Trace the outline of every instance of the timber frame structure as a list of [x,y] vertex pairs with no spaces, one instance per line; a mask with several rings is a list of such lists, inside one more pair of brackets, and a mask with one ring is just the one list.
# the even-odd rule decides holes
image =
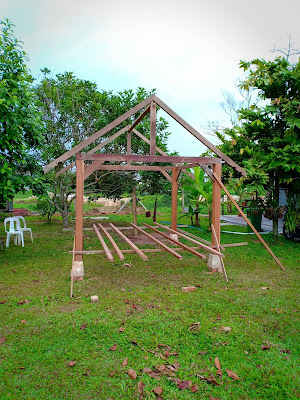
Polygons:
[[[124,261],[124,253],[136,252],[143,260],[147,260],[146,252],[166,251],[179,259],[183,258],[177,251],[185,250],[201,258],[207,257],[196,250],[201,249],[207,251],[220,259],[225,279],[227,278],[223,263],[221,250],[230,245],[220,245],[220,228],[221,190],[223,189],[280,267],[283,267],[234,200],[222,182],[222,163],[225,162],[246,177],[246,171],[211,143],[156,96],[152,95],[82,142],[66,152],[43,168],[45,173],[60,163],[70,162],[58,172],[57,176],[76,166],[76,223],[74,241],[71,280],[83,276],[83,254],[105,254],[110,262],[114,260],[112,253],[116,253],[120,259]],[[83,208],[84,182],[95,170],[140,171],[160,171],[172,184],[172,202],[171,229],[158,224],[154,227],[147,224],[143,227],[138,227],[135,219],[131,229],[145,235],[161,247],[158,249],[140,249],[122,232],[122,228],[118,228],[112,224],[107,228],[100,224],[94,224],[93,228],[104,250],[85,251],[83,247]],[[212,211],[212,238],[211,243],[190,234],[177,228],[177,196],[179,175],[183,171],[191,175],[186,169],[195,167],[200,166],[211,179],[213,188]],[[156,115],[157,107],[161,108],[216,155],[218,157],[193,157],[169,156],[156,146]],[[96,153],[116,138],[125,133],[127,134],[127,154],[118,154]],[[132,132],[150,145],[149,155],[135,155],[131,153],[131,144]],[[141,110],[139,116],[130,124],[114,133],[92,149],[85,153],[81,152],[84,148],[116,128]],[[150,112],[150,140],[135,129],[138,123]],[[109,231],[109,230],[123,239],[132,249],[120,250]],[[145,232],[145,228],[173,242],[177,247],[170,247],[165,244],[149,233]],[[178,236],[190,241],[197,247],[191,247],[178,241]],[[104,234],[114,249],[110,251],[101,234]],[[67,161],[75,155],[76,161]],[[154,164],[164,162],[164,166]],[[163,228],[167,233],[158,230]],[[243,245],[248,243],[234,244]]]

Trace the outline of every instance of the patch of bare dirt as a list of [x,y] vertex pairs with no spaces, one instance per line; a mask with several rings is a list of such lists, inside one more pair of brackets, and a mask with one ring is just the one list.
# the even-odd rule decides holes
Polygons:
[[[128,239],[132,241],[133,243],[142,245],[145,244],[155,244],[155,242],[146,236],[142,234],[138,234],[137,236],[132,235],[128,236]],[[171,244],[170,241],[155,232],[154,232],[150,235],[157,239],[161,241],[166,243]]]

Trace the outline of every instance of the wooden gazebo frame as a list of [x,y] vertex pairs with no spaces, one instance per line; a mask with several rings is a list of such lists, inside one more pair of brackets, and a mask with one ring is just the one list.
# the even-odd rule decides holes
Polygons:
[[[64,163],[71,157],[76,155],[76,161],[68,164],[57,173],[58,176],[76,165],[76,221],[72,271],[77,269],[75,276],[83,276],[83,255],[91,253],[105,253],[109,260],[113,261],[113,257],[102,237],[100,231],[107,237],[120,259],[124,259],[123,253],[135,252],[144,259],[147,259],[146,250],[140,250],[114,225],[110,223],[110,228],[131,246],[131,250],[120,250],[110,234],[101,224],[92,226],[102,245],[103,250],[93,251],[83,251],[83,208],[84,182],[95,170],[140,171],[160,171],[172,184],[172,206],[171,229],[166,228],[172,236],[168,236],[157,229],[146,224],[148,229],[152,229],[177,244],[176,250],[167,246],[140,228],[136,224],[131,224],[133,228],[148,236],[161,247],[160,251],[167,251],[178,258],[182,258],[176,251],[181,250],[187,250],[202,258],[206,258],[196,250],[200,247],[219,257],[223,256],[219,250],[220,238],[221,188],[225,191],[236,207],[278,264],[283,268],[279,261],[272,252],[236,203],[222,182],[222,163],[225,162],[246,177],[246,171],[210,142],[159,99],[156,95],[152,95],[97,132],[50,163],[44,169],[45,173],[60,163]],[[183,171],[191,175],[186,169],[195,167],[200,166],[213,181],[212,200],[212,237],[211,244],[200,239],[196,241],[189,235],[185,235],[177,229],[177,196],[179,175]],[[193,157],[169,156],[156,146],[156,114],[157,106],[161,108],[215,154],[218,157]],[[127,154],[117,154],[95,153],[119,136],[127,133]],[[86,153],[80,152],[86,147],[109,132],[141,110],[142,111],[132,124],[125,127],[116,132]],[[149,155],[135,155],[131,153],[131,144],[132,132],[150,145]],[[135,129],[138,123],[150,112],[150,140]],[[172,234],[176,234],[197,244],[196,248],[183,245]],[[103,164],[106,162],[117,162],[120,164]],[[156,163],[163,163],[167,165],[152,165]],[[158,224],[160,229],[164,227]]]

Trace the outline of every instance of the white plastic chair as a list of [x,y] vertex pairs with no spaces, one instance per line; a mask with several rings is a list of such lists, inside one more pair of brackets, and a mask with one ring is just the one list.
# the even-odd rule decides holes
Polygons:
[[[17,216],[14,218],[18,218],[20,222],[20,228],[22,232],[28,232],[26,231],[30,232],[32,242],[33,242],[33,238],[31,228],[28,228],[26,224],[25,218],[22,216]],[[23,223],[23,228],[22,225],[21,220]]]
[[[4,219],[5,231],[7,234],[6,247],[9,247],[10,237],[13,235],[15,235],[14,241],[15,245],[20,244],[22,241],[22,247],[24,247],[24,240],[23,231],[21,230],[19,218],[13,217],[8,218]],[[7,230],[7,226],[8,224],[8,228]]]

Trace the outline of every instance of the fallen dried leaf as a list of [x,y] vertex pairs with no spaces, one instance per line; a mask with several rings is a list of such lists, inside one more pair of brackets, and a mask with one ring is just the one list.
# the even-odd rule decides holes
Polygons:
[[229,327],[225,327],[221,326],[221,330],[222,330],[227,333],[231,331],[232,329]]
[[152,372],[152,369],[148,368],[150,367],[145,367],[142,371],[142,373],[147,373]]
[[196,287],[195,286],[192,286],[188,287],[182,287],[182,291],[185,292],[191,292],[196,290]]
[[122,363],[121,365],[123,366],[127,366],[128,364],[128,358],[126,357]]
[[213,379],[202,376],[197,374],[196,376],[203,380],[207,381],[205,382],[211,383],[217,386],[219,386],[219,383],[218,383]]
[[87,326],[87,324],[83,324],[80,328],[80,330],[84,330]]
[[3,344],[6,340],[6,338],[5,337],[1,337],[0,340],[0,344]]
[[222,376],[222,374],[221,365],[219,360],[217,356],[215,359],[215,365],[218,371],[217,372],[218,375],[221,376]]
[[160,387],[155,387],[153,390],[153,392],[157,395],[161,395],[163,391],[164,390]]
[[268,350],[272,347],[269,345],[261,345],[261,349],[264,350]]
[[119,330],[119,332],[124,332],[125,328],[124,327],[120,327]]
[[182,381],[181,383],[177,385],[178,389],[182,390],[190,388],[191,384],[190,386],[190,381]]
[[261,287],[262,290],[266,290],[271,288],[270,287]]
[[198,323],[194,323],[190,325],[189,330],[193,330],[199,328],[201,328],[200,323],[201,322],[196,322]]
[[131,303],[128,301],[130,300],[125,299],[124,302],[127,304]]
[[68,366],[73,367],[76,363],[76,361],[69,361],[68,364]]
[[137,346],[139,344],[134,340],[130,340],[131,343]]
[[291,354],[291,351],[289,350],[285,350],[281,349],[280,352],[284,353]]
[[152,371],[148,373],[148,376],[155,379],[159,380],[160,378],[160,372],[159,372]]
[[28,322],[26,320],[22,320],[19,322],[24,323],[26,324]]
[[193,393],[195,393],[200,390],[199,389],[198,385],[192,385],[191,388],[191,392]]
[[209,400],[221,400],[221,399],[213,397],[212,395]]
[[132,265],[132,263],[125,263],[121,266],[123,267],[127,267],[130,268]]
[[133,369],[129,369],[128,372],[129,377],[133,380],[135,380],[137,378],[137,374]]
[[162,359],[166,360],[166,357],[161,353],[159,353],[159,355]]
[[226,373],[227,371],[228,376],[235,380],[240,380],[240,379],[236,373],[227,369],[226,368]]
[[108,350],[112,351],[116,350],[117,346],[117,344],[115,344]]
[[145,383],[144,383],[141,381],[139,381],[138,384],[138,391],[141,395],[142,394],[145,387],[146,386]]
[[113,377],[117,371],[113,370],[115,371],[110,372],[109,375],[111,377]]
[[200,355],[206,354],[209,352],[207,351],[199,351],[198,354],[202,354]]
[[4,304],[8,301],[0,301],[0,304]]

